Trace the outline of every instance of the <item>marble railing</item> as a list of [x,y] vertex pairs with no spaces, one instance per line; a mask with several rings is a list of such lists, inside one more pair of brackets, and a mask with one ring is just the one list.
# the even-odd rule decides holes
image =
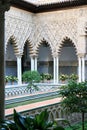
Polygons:
[[[24,84],[20,85],[16,85],[6,86],[5,91],[5,97],[9,97],[21,95],[28,94],[30,93],[29,89],[27,88],[27,84]],[[32,89],[32,92],[33,94],[39,92],[46,92],[58,89],[58,87],[61,85],[57,84],[54,84],[50,83],[51,84],[45,83],[38,83],[40,84],[36,84],[39,89],[38,90]]]

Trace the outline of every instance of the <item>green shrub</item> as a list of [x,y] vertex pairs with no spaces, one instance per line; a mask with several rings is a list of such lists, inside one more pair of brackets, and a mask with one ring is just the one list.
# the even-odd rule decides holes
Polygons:
[[76,81],[72,80],[67,83],[69,84],[60,87],[60,91],[61,89],[60,93],[62,97],[63,101],[62,99],[62,105],[64,109],[65,107],[68,111],[69,112],[73,113],[74,112],[78,112],[79,114],[79,111],[82,115],[82,130],[84,130],[84,116],[86,112],[87,114],[87,82],[85,82],[77,83]]
[[34,83],[40,82],[41,78],[39,72],[37,71],[25,71],[22,76],[23,81],[28,82],[26,83],[32,82],[36,82]]
[[51,121],[47,120],[49,119],[49,112],[46,110],[42,111],[41,113],[37,115],[32,117],[33,116],[23,116],[19,113],[15,111],[17,110],[14,110],[14,115],[13,113],[14,117],[14,121],[5,121],[1,124],[0,125],[0,130],[64,130],[64,129],[63,127],[58,125],[55,121]]
[[27,71],[25,72],[24,72],[22,76],[23,80],[24,81],[29,84],[28,85],[27,87],[30,91],[30,93],[32,93],[32,89],[38,90],[38,89],[37,85],[34,84],[40,82],[41,78],[40,74],[36,71]]

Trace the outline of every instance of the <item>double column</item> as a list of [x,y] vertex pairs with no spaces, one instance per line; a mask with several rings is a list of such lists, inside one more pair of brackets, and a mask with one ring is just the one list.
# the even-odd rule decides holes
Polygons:
[[[19,56],[17,56],[17,75],[18,81],[18,85],[22,84],[22,72],[21,59],[21,55]],[[37,70],[37,57],[33,57],[32,55],[31,60],[31,71],[35,70],[36,72]]]
[[31,71],[35,70],[36,72],[37,70],[37,56],[31,56]]
[[53,75],[54,79],[54,83],[58,83],[59,81],[59,57],[57,56],[56,55],[53,59],[53,73],[54,77]]
[[78,57],[78,72],[79,82],[82,82],[83,81],[84,83],[85,79],[85,55],[80,54]]

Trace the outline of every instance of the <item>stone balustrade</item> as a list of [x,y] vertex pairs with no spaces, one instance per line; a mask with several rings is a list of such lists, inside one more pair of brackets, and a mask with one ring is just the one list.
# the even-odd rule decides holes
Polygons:
[[[6,99],[7,97],[11,97],[20,95],[29,94],[30,92],[28,88],[27,89],[27,84],[24,84],[20,85],[16,85],[6,86],[5,91],[5,95]],[[43,83],[40,83],[36,84],[39,89],[38,90],[32,89],[33,94],[39,92],[46,92],[58,89],[58,87],[61,85],[57,84],[53,84]]]

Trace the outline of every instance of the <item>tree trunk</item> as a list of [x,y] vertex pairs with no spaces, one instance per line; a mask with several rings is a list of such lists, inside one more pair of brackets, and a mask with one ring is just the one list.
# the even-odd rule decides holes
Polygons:
[[84,112],[82,112],[82,130],[84,130]]

